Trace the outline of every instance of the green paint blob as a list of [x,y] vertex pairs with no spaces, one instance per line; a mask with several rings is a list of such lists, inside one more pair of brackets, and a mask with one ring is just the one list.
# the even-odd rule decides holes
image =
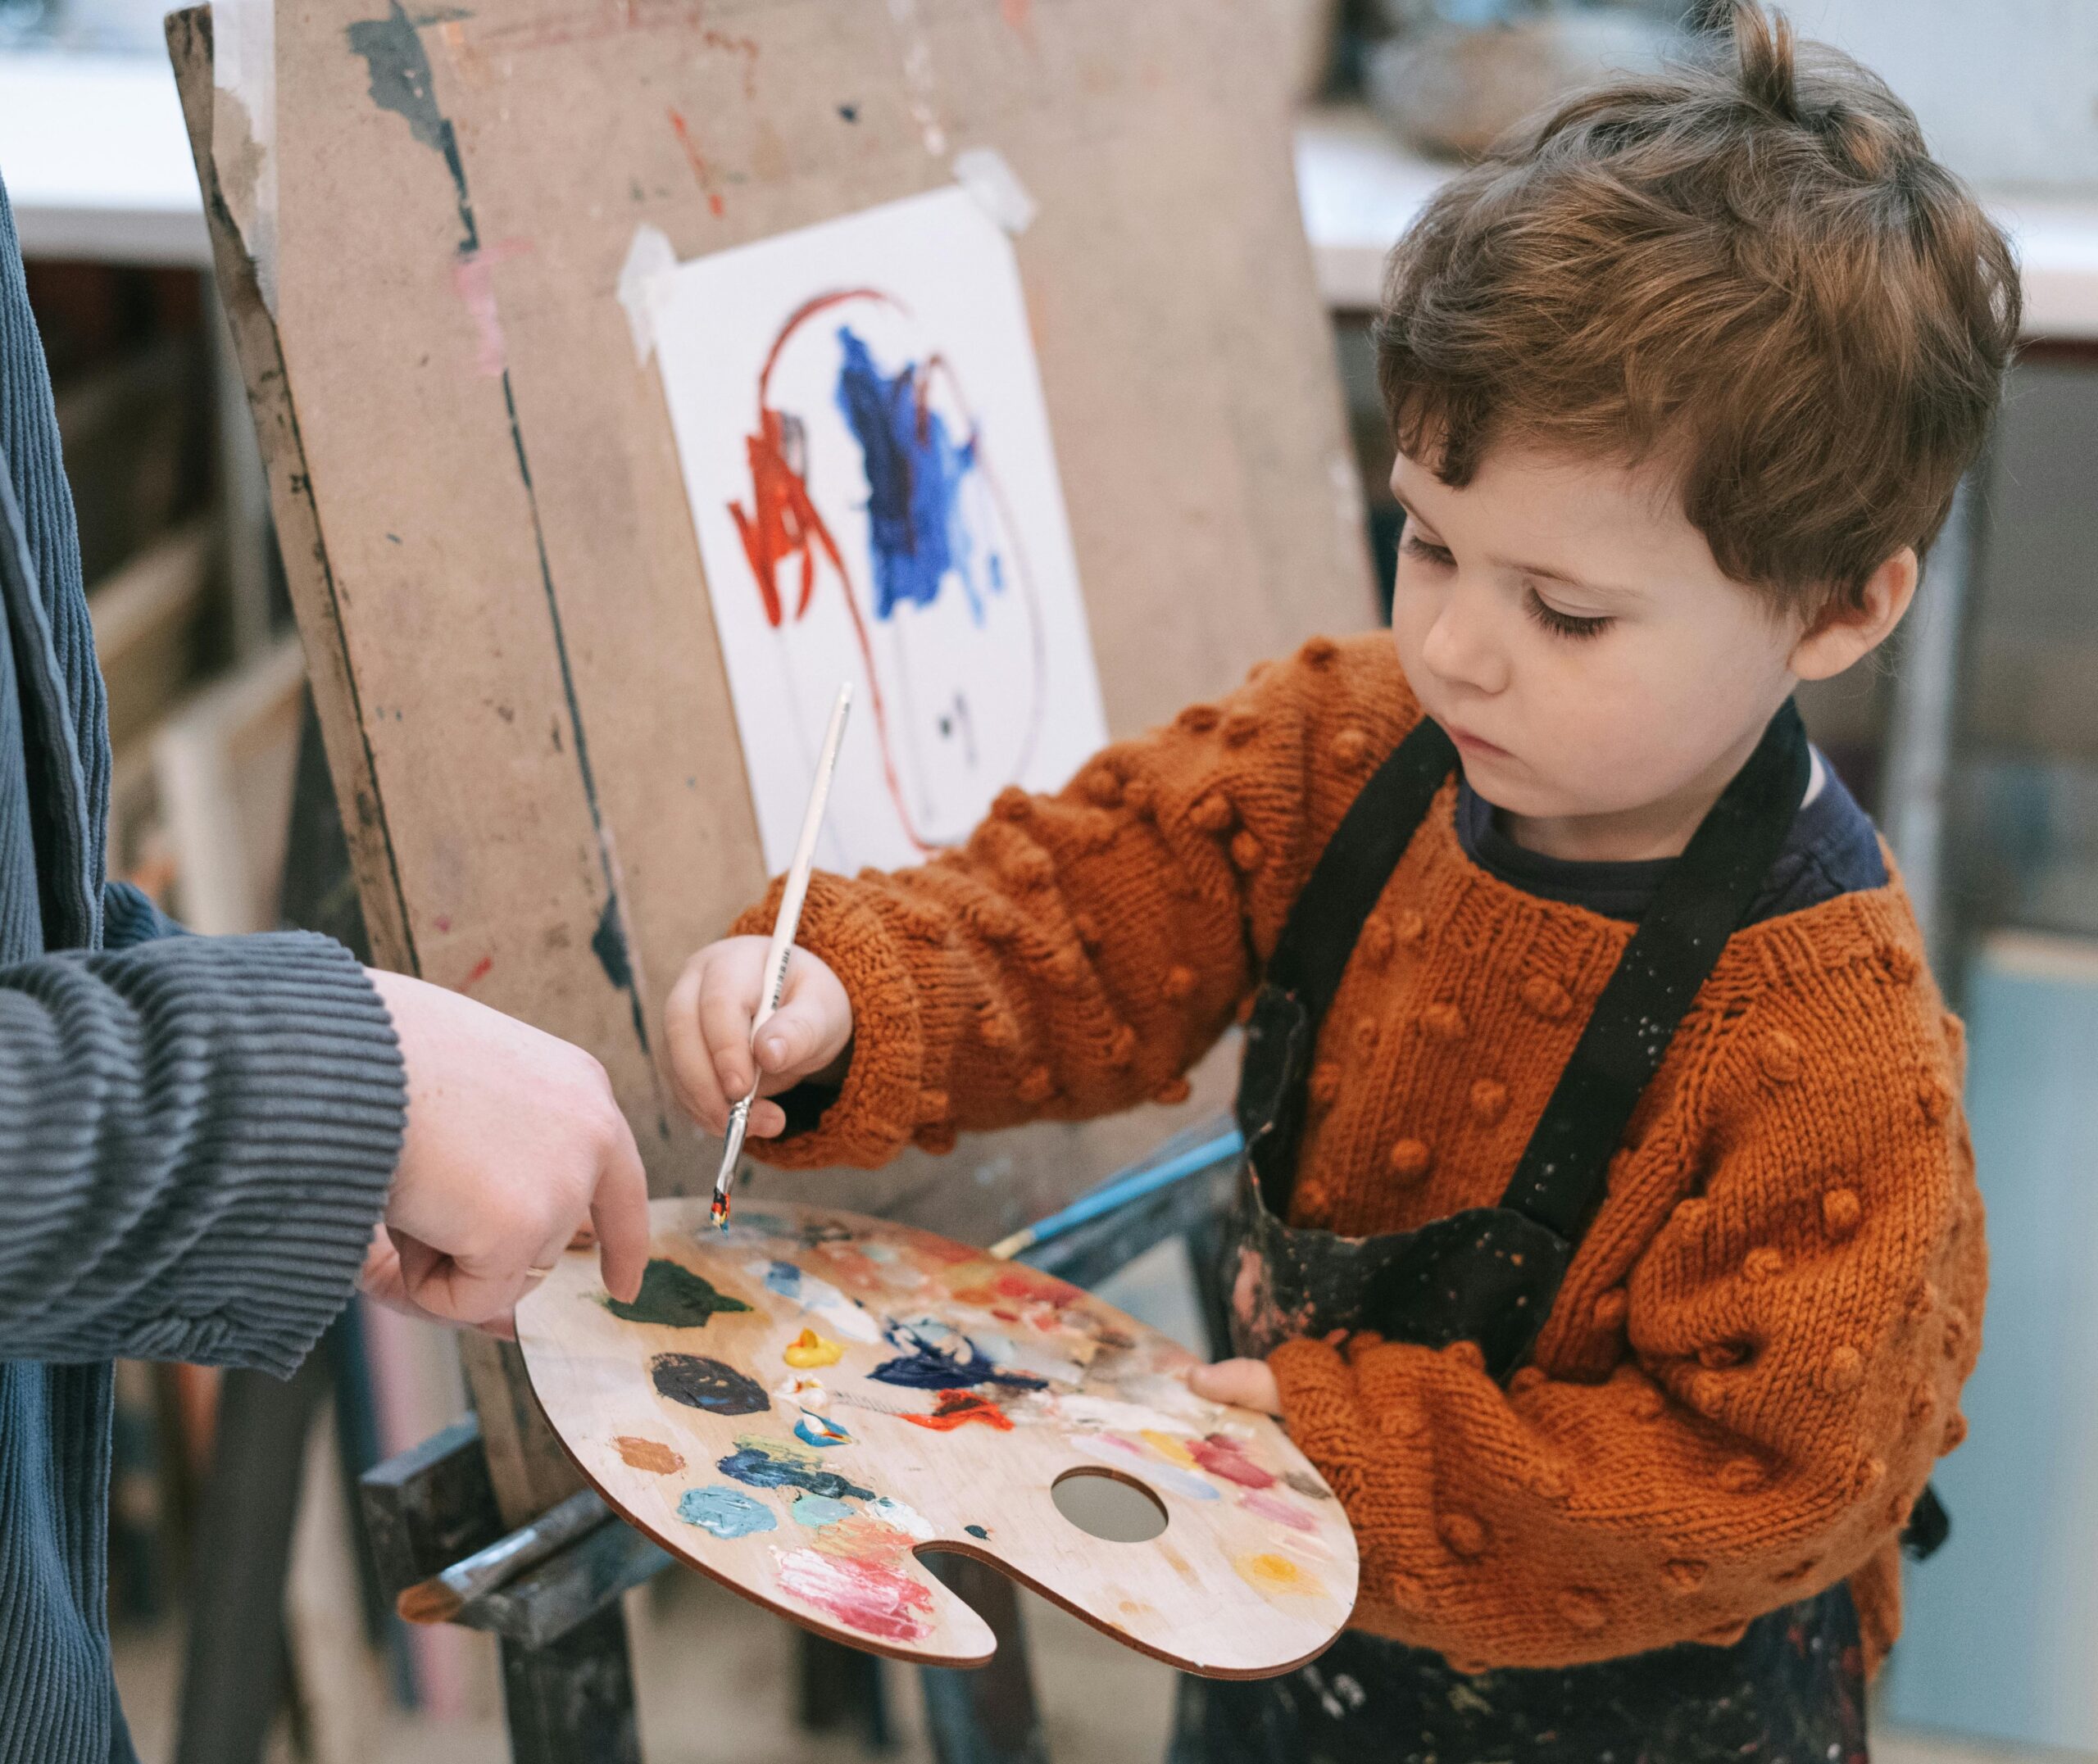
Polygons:
[[622,1320],[674,1327],[703,1326],[715,1313],[747,1312],[752,1308],[742,1300],[720,1293],[709,1281],[677,1263],[665,1258],[653,1258],[647,1264],[638,1296],[631,1304],[606,1298],[606,1308]]

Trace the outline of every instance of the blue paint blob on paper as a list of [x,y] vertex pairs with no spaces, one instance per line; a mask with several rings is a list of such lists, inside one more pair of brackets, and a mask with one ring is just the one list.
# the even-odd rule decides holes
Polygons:
[[749,1485],[762,1489],[790,1488],[832,1499],[873,1499],[874,1492],[833,1472],[821,1469],[804,1460],[799,1448],[790,1447],[783,1451],[749,1443],[718,1462],[717,1469],[723,1474]]
[[[842,356],[835,400],[861,447],[866,479],[875,615],[887,620],[901,603],[931,606],[950,574],[959,583],[973,620],[980,627],[984,619],[984,592],[979,584],[975,542],[962,509],[965,483],[979,465],[975,437],[956,442],[943,417],[920,399],[921,365],[907,362],[893,377],[883,374],[865,341],[847,326],[838,332]],[[990,591],[1002,589],[1003,571],[994,550],[983,565]]]
[[820,1448],[837,1447],[851,1443],[851,1435],[843,1429],[827,1419],[805,1412],[793,1430],[796,1436],[809,1445]]
[[902,1351],[899,1357],[883,1363],[869,1375],[873,1380],[906,1388],[935,1390],[971,1389],[988,1382],[1015,1390],[1042,1390],[1048,1381],[1029,1374],[1002,1370],[974,1341],[955,1331],[937,1335],[917,1324],[893,1322],[886,1333],[892,1345]]
[[791,1515],[796,1523],[811,1530],[820,1530],[851,1517],[855,1509],[842,1500],[816,1494],[803,1494],[797,1499],[791,1510]]
[[777,1520],[767,1505],[740,1490],[721,1485],[687,1490],[680,1498],[677,1510],[681,1520],[706,1530],[720,1538],[731,1540],[776,1529]]

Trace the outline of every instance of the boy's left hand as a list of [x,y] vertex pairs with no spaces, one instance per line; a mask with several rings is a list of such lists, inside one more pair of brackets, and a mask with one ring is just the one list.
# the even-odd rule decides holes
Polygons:
[[1279,1417],[1283,1412],[1278,1382],[1265,1361],[1251,1358],[1233,1358],[1189,1369],[1186,1381],[1196,1395],[1213,1402],[1247,1408]]

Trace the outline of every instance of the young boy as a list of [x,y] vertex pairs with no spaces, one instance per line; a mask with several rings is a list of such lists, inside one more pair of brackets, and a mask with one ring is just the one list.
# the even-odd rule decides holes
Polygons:
[[[756,1045],[766,1092],[750,1124],[782,1164],[879,1164],[910,1141],[1183,1095],[1183,1072],[1251,1007],[1241,1116],[1253,1150],[1232,1274],[1242,1358],[1197,1375],[1202,1392],[1277,1412],[1344,1501],[1363,1550],[1356,1626],[1318,1664],[1270,1684],[1188,1685],[1175,1757],[1189,1760],[1862,1757],[1864,1678],[1898,1632],[1897,1543],[1937,1457],[1959,1444],[1986,1280],[1981,1209],[1959,1104],[1960,1033],[1930,979],[1909,905],[1864,812],[1805,745],[1789,694],[1869,655],[1903,616],[1958,479],[1980,448],[2016,333],[2016,273],[2004,243],[1878,79],[1746,5],[1736,10],[1732,61],[1585,94],[1447,185],[1394,252],[1378,346],[1405,516],[1391,637],[1314,642],[1167,728],[1106,750],[1053,798],[1008,792],[966,846],[916,871],[813,885],[784,1003]],[[739,936],[700,952],[672,996],[669,1029],[686,1102],[712,1128],[747,1086],[762,940]]]

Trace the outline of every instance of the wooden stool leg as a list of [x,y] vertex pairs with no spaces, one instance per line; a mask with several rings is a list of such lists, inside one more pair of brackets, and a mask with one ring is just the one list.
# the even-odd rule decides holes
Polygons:
[[997,1640],[997,1652],[988,1666],[967,1671],[929,1667],[920,1669],[928,1720],[938,1764],[1048,1764],[1048,1754],[1034,1694],[1016,1589],[1011,1580],[987,1564],[960,1556],[931,1556],[926,1564],[983,1617]]
[[515,1764],[641,1764],[635,1698],[624,1609],[615,1602],[545,1648],[530,1648],[505,1637],[499,1644],[506,1707]]

